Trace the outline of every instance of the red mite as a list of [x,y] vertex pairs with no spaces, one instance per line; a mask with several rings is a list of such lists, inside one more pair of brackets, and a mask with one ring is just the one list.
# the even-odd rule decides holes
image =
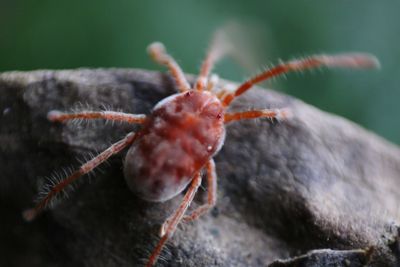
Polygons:
[[[377,59],[371,55],[358,53],[331,55],[317,55],[280,64],[264,71],[243,83],[234,90],[221,89],[215,93],[215,81],[209,77],[212,67],[220,58],[228,53],[228,47],[221,33],[216,33],[203,63],[198,79],[192,89],[179,66],[171,56],[167,54],[162,44],[153,42],[147,50],[155,61],[168,67],[180,92],[160,101],[148,115],[106,111],[95,112],[89,111],[74,113],[64,113],[57,111],[50,111],[48,115],[49,121],[62,122],[75,119],[102,119],[141,124],[142,128],[137,133],[131,132],[123,139],[115,143],[97,156],[84,164],[69,176],[50,187],[35,207],[24,211],[23,216],[28,221],[33,220],[57,196],[71,183],[83,175],[89,172],[105,161],[111,156],[130,146],[124,162],[124,172],[127,183],[132,191],[145,200],[156,202],[162,202],[172,198],[188,188],[179,207],[162,225],[160,233],[161,239],[147,261],[146,266],[153,266],[166,242],[173,234],[180,222],[194,220],[214,206],[216,202],[217,177],[213,157],[223,146],[225,135],[225,124],[234,121],[259,118],[283,119],[287,117],[287,110],[271,109],[255,110],[229,113],[227,109],[233,100],[247,91],[255,84],[281,74],[289,72],[321,67],[371,68],[380,66]],[[207,203],[197,208],[189,214],[185,214],[202,180],[201,169],[206,169],[208,189]]]

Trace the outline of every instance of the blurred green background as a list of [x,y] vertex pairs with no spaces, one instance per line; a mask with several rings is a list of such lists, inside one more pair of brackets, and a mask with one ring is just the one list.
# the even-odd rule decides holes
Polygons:
[[382,69],[378,71],[355,71],[331,70],[288,75],[288,79],[278,79],[265,85],[295,96],[322,109],[348,118],[396,143],[400,143],[400,123],[397,118],[400,111],[400,91],[397,87],[400,83],[400,1],[337,0],[333,1],[310,0],[242,1],[224,0],[168,1],[152,0],[142,1],[114,0],[81,1],[75,0],[64,1],[44,0],[28,1],[0,0],[0,71],[46,69],[66,69],[82,67],[112,67],[161,69],[149,60],[144,48],[151,42],[157,40],[162,41],[182,66],[186,72],[197,73],[211,35],[215,29],[231,21],[244,25],[249,45],[243,51],[251,63],[244,70],[234,60],[224,60],[215,70],[221,77],[240,81],[263,66],[285,59],[322,52],[363,51],[376,55],[381,61]]

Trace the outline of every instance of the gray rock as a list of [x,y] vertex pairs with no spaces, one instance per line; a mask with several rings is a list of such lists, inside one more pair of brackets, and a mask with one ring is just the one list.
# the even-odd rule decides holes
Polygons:
[[293,266],[316,267],[322,266],[329,267],[345,266],[358,267],[364,266],[368,263],[371,251],[373,250],[364,250],[360,249],[356,250],[347,250],[341,251],[339,250],[321,249],[319,250],[314,250],[304,255],[300,256],[287,260],[278,260],[269,265],[269,267],[289,267]]
[[[349,121],[321,111],[293,98],[268,90],[253,89],[234,104],[232,109],[289,107],[294,114],[290,120],[278,122],[263,119],[238,122],[228,125],[225,145],[216,158],[218,177],[218,203],[212,211],[195,222],[181,225],[162,253],[157,266],[357,266],[395,266],[400,264],[399,233],[398,227],[400,192],[400,152],[399,148]],[[98,111],[104,104],[111,109],[134,113],[149,113],[155,103],[174,92],[173,82],[167,75],[147,71],[114,69],[106,70],[79,69],[70,71],[7,72],[0,75],[0,204],[2,215],[0,233],[0,266],[142,266],[155,245],[160,225],[179,204],[181,197],[162,203],[148,203],[138,198],[128,190],[123,177],[122,166],[123,153],[110,159],[108,166],[103,166],[93,174],[82,178],[74,193],[31,223],[23,222],[20,212],[32,206],[32,201],[45,177],[55,173],[63,173],[63,168],[79,166],[79,161],[104,149],[130,131],[135,130],[136,126],[98,122],[86,124],[54,124],[46,120],[47,111],[54,109],[69,111],[80,103]],[[191,208],[196,207],[205,201],[205,190],[201,188]]]

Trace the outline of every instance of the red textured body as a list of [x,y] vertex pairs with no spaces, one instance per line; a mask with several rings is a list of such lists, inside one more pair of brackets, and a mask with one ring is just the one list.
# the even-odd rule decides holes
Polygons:
[[173,95],[163,100],[156,105],[144,126],[142,137],[131,147],[126,156],[124,174],[130,189],[146,200],[160,202],[170,199],[181,192],[186,187],[193,177],[221,147],[225,138],[224,117],[224,108],[218,98],[209,92],[201,91],[190,91]]

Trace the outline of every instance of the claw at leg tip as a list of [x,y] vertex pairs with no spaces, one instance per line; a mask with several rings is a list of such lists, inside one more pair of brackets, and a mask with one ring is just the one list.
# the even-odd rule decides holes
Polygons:
[[150,44],[147,48],[148,53],[151,54],[155,53],[156,52],[165,51],[165,49],[164,45],[160,42],[154,42]]
[[62,112],[55,110],[53,110],[47,113],[47,119],[50,121],[55,121],[59,118],[62,113]]
[[30,222],[36,217],[36,213],[34,209],[28,209],[24,211],[23,210],[22,217],[23,217],[25,221]]
[[276,118],[278,121],[285,120],[289,119],[293,117],[293,113],[291,109],[287,108],[282,108],[284,109],[278,110],[276,117]]
[[163,237],[164,236],[166,232],[165,230],[166,226],[165,228],[165,222],[161,227],[159,233],[159,237]]

